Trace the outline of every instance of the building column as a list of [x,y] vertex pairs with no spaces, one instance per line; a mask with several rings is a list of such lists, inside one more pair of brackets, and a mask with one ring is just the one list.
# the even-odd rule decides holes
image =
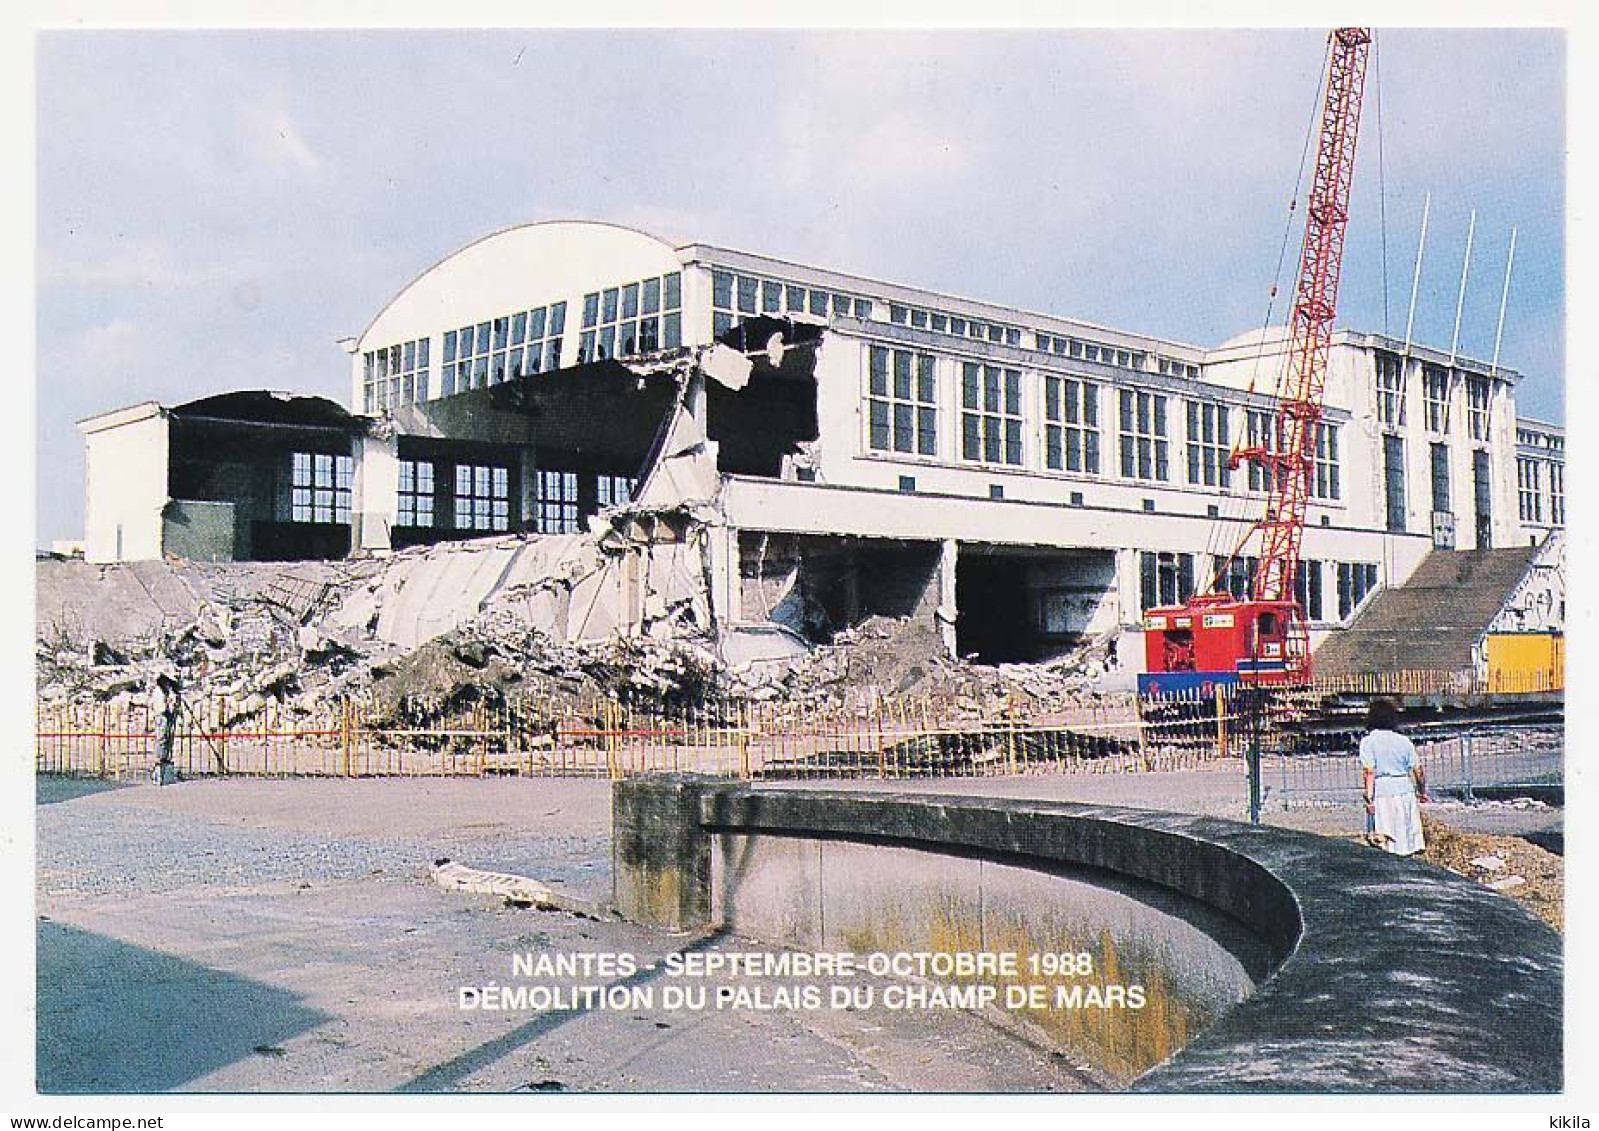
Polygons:
[[399,466],[396,435],[383,436],[358,436],[354,446],[355,465],[352,489],[352,550],[386,552],[392,549],[391,532],[398,518]]
[[705,550],[709,581],[710,616],[720,630],[738,621],[742,614],[740,596],[738,533],[736,529],[722,525],[705,526]]
[[1119,623],[1124,626],[1138,627],[1142,625],[1139,554],[1137,549],[1125,548],[1116,550],[1115,578],[1117,610]]
[[934,614],[943,646],[950,657],[956,657],[958,646],[956,624],[958,614],[956,581],[959,551],[958,541],[952,539],[941,540],[937,580],[938,588],[938,602]]
[[523,445],[518,449],[520,497],[517,501],[518,513],[512,528],[518,530],[537,530],[537,514],[538,508],[536,478],[537,472],[536,453],[531,445]]

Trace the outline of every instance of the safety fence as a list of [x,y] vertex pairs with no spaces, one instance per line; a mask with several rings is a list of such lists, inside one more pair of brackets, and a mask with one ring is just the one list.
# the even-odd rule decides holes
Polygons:
[[[171,761],[183,776],[622,776],[686,771],[755,780],[993,776],[1032,772],[1114,773],[1195,768],[1242,756],[1254,744],[1262,750],[1268,789],[1285,799],[1337,800],[1360,789],[1352,757],[1361,700],[1375,694],[1415,698],[1451,693],[1453,673],[1391,673],[1387,679],[1331,680],[1266,695],[1223,685],[1143,701],[1131,695],[1090,697],[1050,708],[1018,698],[979,705],[965,700],[888,696],[866,689],[811,702],[642,693],[553,701],[518,698],[468,703],[447,712],[408,711],[362,698],[342,698],[312,709],[257,699],[248,714],[229,698],[184,699],[171,736]],[[142,703],[38,705],[35,764],[39,772],[126,778],[150,771],[157,759],[159,723]],[[1472,748],[1467,787],[1481,775],[1543,774],[1545,754],[1521,756],[1499,740]],[[1435,742],[1444,765],[1462,740],[1458,727]]]
[[[171,759],[182,775],[323,776],[621,776],[661,772],[689,772],[756,779],[1002,775],[1034,771],[1114,772],[1189,768],[1236,754],[1236,734],[1244,721],[1227,691],[1165,700],[1152,709],[1128,694],[1045,710],[1005,703],[982,710],[945,701],[861,693],[822,703],[735,700],[682,702],[671,697],[636,694],[556,704],[526,700],[471,704],[449,714],[410,719],[358,699],[343,699],[311,713],[275,704],[242,719],[227,699],[185,705],[172,732]],[[156,764],[159,724],[142,704],[40,706],[35,764],[40,772],[126,777],[149,771]]]
[[[1473,798],[1477,792],[1526,789],[1532,794],[1546,787],[1564,785],[1564,731],[1554,726],[1483,726],[1463,730],[1438,727],[1405,728],[1416,747],[1429,792],[1438,797]],[[1284,808],[1359,805],[1363,800],[1361,772],[1356,755],[1360,732],[1320,733],[1313,744],[1281,739],[1262,756],[1262,780],[1266,806],[1277,804]]]
[[1317,676],[1309,690],[1323,696],[1342,695],[1411,697],[1416,696],[1458,696],[1523,695],[1563,692],[1564,683],[1562,669],[1475,672],[1448,670],[1397,670]]

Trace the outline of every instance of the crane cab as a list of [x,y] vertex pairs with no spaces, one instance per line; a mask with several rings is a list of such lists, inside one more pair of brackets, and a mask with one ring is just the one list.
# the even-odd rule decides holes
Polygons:
[[1140,695],[1162,695],[1194,690],[1202,691],[1242,682],[1258,684],[1296,682],[1304,676],[1306,654],[1298,606],[1292,602],[1238,600],[1224,593],[1196,597],[1186,605],[1148,609],[1144,621],[1146,672],[1139,677]]

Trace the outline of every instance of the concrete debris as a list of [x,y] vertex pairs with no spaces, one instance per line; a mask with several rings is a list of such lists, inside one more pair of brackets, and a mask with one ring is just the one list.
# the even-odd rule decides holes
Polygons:
[[1505,863],[1500,857],[1490,855],[1470,859],[1469,864],[1473,867],[1485,871],[1500,871],[1504,869]]
[[108,566],[56,559],[38,561],[37,689],[44,704],[143,705],[158,670],[176,675],[188,703],[214,704],[228,726],[272,709],[312,715],[344,695],[363,698],[363,723],[421,725],[482,705],[499,706],[514,697],[538,702],[552,716],[602,697],[698,704],[723,698],[782,699],[824,705],[873,696],[934,700],[974,717],[1074,705],[1096,697],[1095,684],[1114,663],[1111,637],[1095,637],[1067,656],[1044,663],[983,667],[949,658],[933,617],[869,617],[817,647],[779,624],[731,628],[713,623],[707,538],[715,513],[699,502],[656,511],[635,502],[591,519],[586,533],[536,536],[509,535],[412,548],[381,558],[324,562],[200,564],[179,559]]
[[447,859],[437,860],[431,869],[432,879],[443,889],[499,896],[507,906],[563,911],[593,919],[606,918],[605,910],[597,903],[555,891],[546,885],[530,878],[512,874],[475,869]]
[[949,657],[936,627],[924,621],[874,616],[835,636],[831,642],[785,661],[763,656],[732,665],[730,674],[735,684],[752,697],[820,701],[838,700],[867,690],[895,698],[907,697],[951,702],[971,716],[999,716],[1009,709],[1054,709],[1099,698],[1093,683],[1109,664],[1110,637],[1097,638],[1064,657],[1044,663],[979,666]]
[[1517,875],[1512,875],[1490,882],[1487,886],[1497,891],[1504,891],[1524,885],[1527,881],[1524,877]]

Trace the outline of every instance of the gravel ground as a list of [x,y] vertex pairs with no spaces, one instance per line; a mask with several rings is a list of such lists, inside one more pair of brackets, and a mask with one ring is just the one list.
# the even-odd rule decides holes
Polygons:
[[[193,886],[240,887],[269,882],[319,882],[381,875],[414,876],[443,856],[477,867],[532,876],[588,898],[606,898],[610,887],[609,829],[595,829],[590,794],[605,791],[605,783],[539,783],[539,798],[520,797],[512,782],[362,782],[200,781],[161,791],[143,785],[94,790],[72,779],[39,778],[37,879],[40,892],[91,895],[111,893],[177,891]],[[544,795],[550,784],[587,786],[581,799],[586,807],[575,822],[563,819],[561,800]],[[469,809],[484,784],[499,790],[484,809]],[[469,810],[475,821],[451,824],[450,809]]]

